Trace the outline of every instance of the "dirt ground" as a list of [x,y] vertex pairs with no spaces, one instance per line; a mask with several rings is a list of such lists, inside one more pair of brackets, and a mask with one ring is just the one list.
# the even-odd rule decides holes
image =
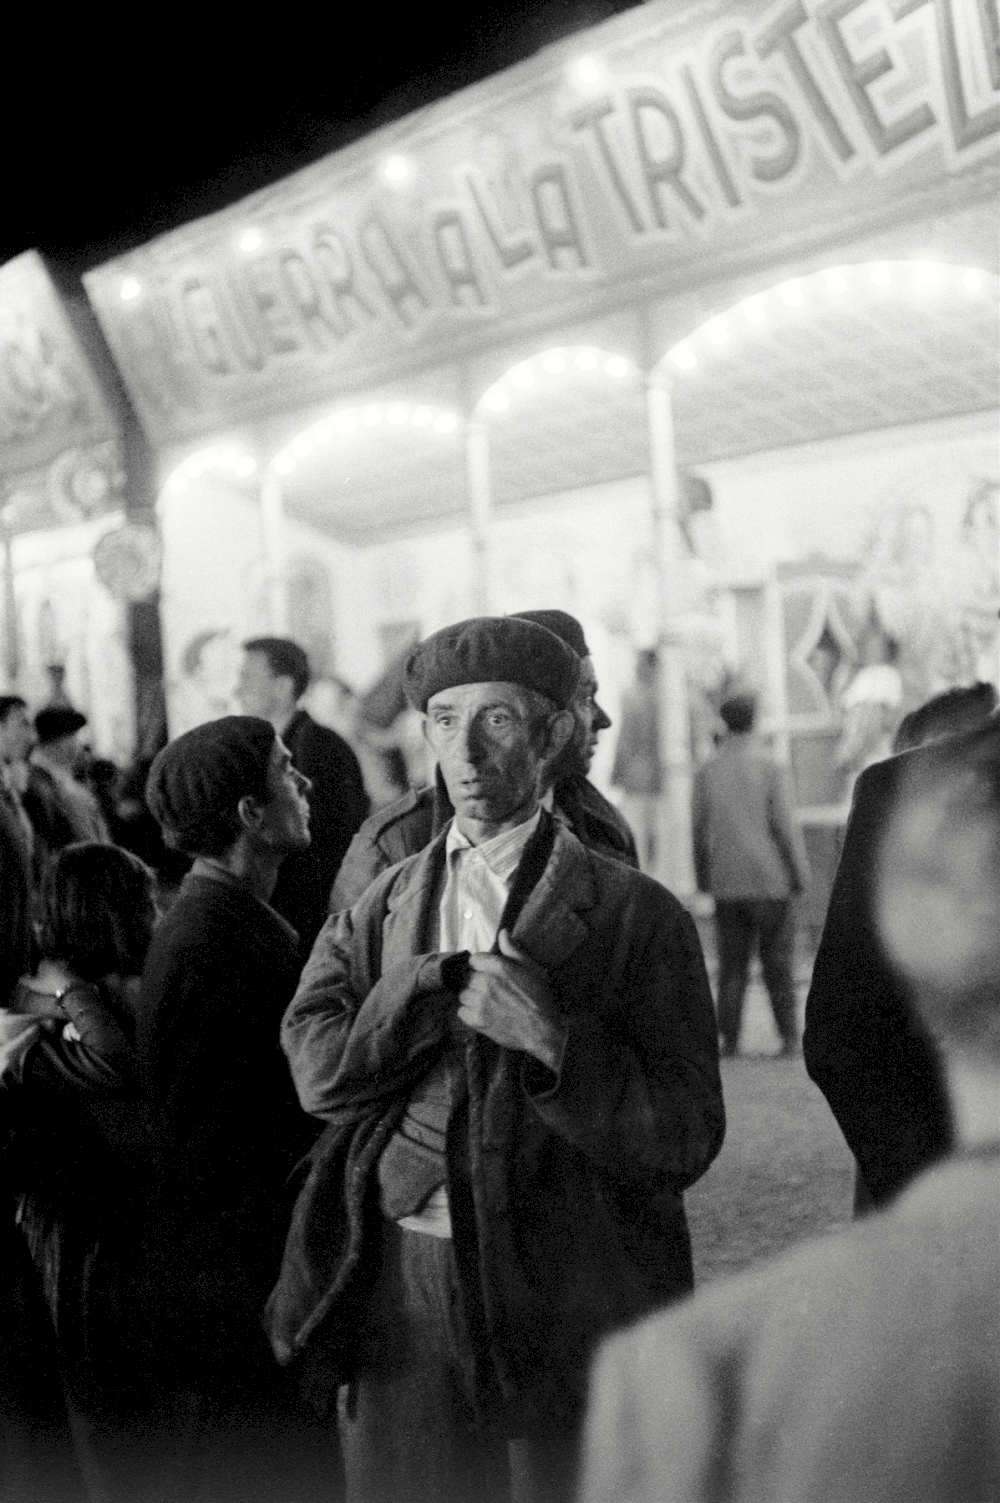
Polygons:
[[[762,986],[752,982],[745,1009],[740,1057],[721,1061],[727,1117],[726,1137],[721,1153],[704,1177],[685,1196],[694,1250],[697,1285],[738,1271],[801,1240],[849,1223],[853,1192],[853,1159],[822,1095],[809,1079],[801,1059],[774,1058],[779,1042]],[[797,978],[801,1010],[808,979],[807,973]]]

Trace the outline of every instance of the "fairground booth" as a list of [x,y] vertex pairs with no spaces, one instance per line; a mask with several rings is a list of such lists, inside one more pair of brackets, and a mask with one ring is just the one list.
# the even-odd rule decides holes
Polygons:
[[[682,894],[692,887],[687,831],[691,762],[709,750],[719,695],[734,682],[760,690],[766,729],[791,765],[802,816],[821,871],[878,704],[890,720],[945,686],[998,678],[998,159],[1000,60],[997,13],[987,0],[777,0],[776,4],[653,0],[377,133],[223,212],[184,227],[90,273],[86,289],[157,457],[168,706],[174,732],[227,707],[238,641],[266,629],[303,640],[319,669],[365,687],[409,638],[470,614],[558,605],[581,618],[613,718],[640,649],[658,646],[663,793],[661,875]],[[607,788],[616,743],[610,731],[593,774]]]

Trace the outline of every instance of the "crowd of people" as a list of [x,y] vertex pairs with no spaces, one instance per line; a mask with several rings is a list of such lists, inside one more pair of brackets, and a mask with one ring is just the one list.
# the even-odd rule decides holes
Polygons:
[[[0,900],[4,905],[0,1072],[6,1314],[0,1375],[0,1498],[29,1503],[648,1503],[988,1500],[1000,1496],[997,1155],[1000,1141],[1000,717],[984,685],[924,711],[908,748],[862,773],[800,1037],[791,971],[793,901],[810,877],[785,778],[758,738],[753,696],[728,696],[719,748],[695,777],[693,823],[698,887],[714,896],[720,975],[714,1004],[697,927],[686,907],[643,869],[630,825],[588,778],[598,734],[609,726],[582,626],[560,610],[463,620],[420,641],[405,658],[402,683],[434,759],[433,781],[372,812],[352,749],[302,707],[310,665],[297,643],[269,636],[246,641],[236,695],[241,711],[171,739],[143,770],[143,790],[88,773],[77,710],[0,697]],[[726,1125],[719,1056],[736,1053],[750,958],[757,945],[785,1055],[803,1054],[858,1160],[858,1221],[852,1230],[696,1295],[683,1195],[719,1154]],[[145,819],[155,822],[157,845],[125,848]]]

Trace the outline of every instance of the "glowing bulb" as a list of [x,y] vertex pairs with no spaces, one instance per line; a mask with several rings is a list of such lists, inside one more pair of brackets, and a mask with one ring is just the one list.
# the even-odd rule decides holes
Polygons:
[[392,424],[397,426],[404,424],[409,420],[410,412],[409,404],[402,402],[398,402],[390,405],[387,412],[388,421]]
[[364,426],[371,427],[378,425],[381,421],[382,417],[382,408],[377,404],[370,404],[361,409],[360,420]]
[[256,229],[249,229],[242,234],[239,240],[239,249],[245,254],[252,254],[260,249],[263,243],[263,237],[260,231]]
[[616,355],[609,358],[605,363],[604,369],[606,374],[613,379],[621,379],[628,375],[629,369],[628,361],[624,357]]
[[278,473],[286,475],[291,473],[294,468],[294,460],[292,456],[286,452],[282,452],[274,459],[274,468]]
[[798,307],[804,304],[805,298],[801,286],[796,282],[792,281],[784,284],[781,288],[781,296],[786,305],[790,307]]
[[984,281],[983,274],[977,269],[972,268],[965,271],[962,277],[962,285],[963,289],[971,293],[977,293],[982,289]]
[[411,168],[406,158],[399,155],[391,155],[385,161],[382,169],[385,180],[391,183],[400,183],[410,176]]
[[715,318],[707,323],[705,327],[706,336],[715,344],[722,345],[728,342],[729,332],[724,320],[720,318]]
[[253,474],[256,468],[256,464],[252,457],[246,456],[242,456],[237,462],[235,466],[235,474],[241,478],[246,478]]
[[691,347],[685,344],[680,344],[675,347],[671,354],[671,358],[677,367],[684,370],[693,370],[697,364],[697,358]]
[[428,406],[419,406],[413,410],[411,420],[414,427],[423,428],[431,425],[434,417],[434,412],[432,408]]
[[348,409],[338,414],[335,420],[335,429],[337,433],[344,434],[350,433],[355,431],[357,427],[358,421],[356,412],[352,409]]
[[510,374],[509,379],[512,385],[521,390],[530,389],[535,383],[535,376],[529,365],[525,364],[517,367]]
[[141,285],[137,279],[133,278],[126,278],[122,283],[120,289],[120,296],[123,301],[132,301],[139,297],[141,293]]
[[594,87],[602,81],[605,75],[605,71],[601,63],[595,58],[591,56],[586,56],[575,61],[570,68],[570,76],[576,84],[586,88]]
[[742,306],[743,315],[748,322],[761,325],[766,319],[766,311],[762,302],[756,298],[745,300]]
[[847,290],[847,279],[842,271],[836,269],[828,272],[824,279],[824,284],[828,292],[837,295],[843,295]]
[[566,372],[566,356],[559,350],[550,350],[542,356],[541,363],[544,370],[550,374],[560,374]]
[[458,418],[453,412],[442,412],[435,419],[433,425],[435,430],[441,434],[448,434],[453,432],[457,429],[458,423]]
[[599,363],[599,356],[596,350],[589,348],[584,348],[577,351],[574,359],[574,363],[579,370],[590,371],[596,369]]
[[507,410],[510,405],[509,396],[499,387],[495,387],[488,392],[485,398],[485,404],[491,411],[500,412]]
[[891,283],[891,274],[888,266],[881,264],[877,264],[870,269],[870,278],[873,284],[882,288],[887,288]]

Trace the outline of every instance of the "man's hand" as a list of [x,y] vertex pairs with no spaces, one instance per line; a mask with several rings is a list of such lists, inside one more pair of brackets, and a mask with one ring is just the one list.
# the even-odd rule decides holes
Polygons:
[[506,930],[501,930],[498,939],[500,953],[478,953],[469,956],[470,979],[459,995],[458,1017],[462,1022],[504,1047],[530,1053],[554,1073],[558,1072],[565,1039],[565,1026],[556,1007],[545,971],[514,945]]

